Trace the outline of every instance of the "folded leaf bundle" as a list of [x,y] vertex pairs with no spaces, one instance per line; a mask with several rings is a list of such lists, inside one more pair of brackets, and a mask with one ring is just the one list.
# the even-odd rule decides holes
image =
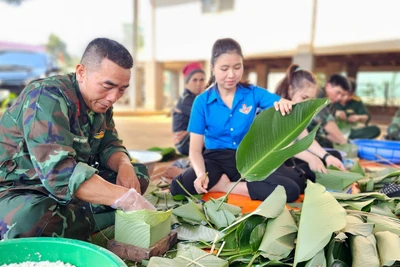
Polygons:
[[172,210],[166,211],[138,210],[137,211],[125,212],[118,210],[116,211],[115,228],[115,240],[119,242],[145,248],[149,248],[170,233]]

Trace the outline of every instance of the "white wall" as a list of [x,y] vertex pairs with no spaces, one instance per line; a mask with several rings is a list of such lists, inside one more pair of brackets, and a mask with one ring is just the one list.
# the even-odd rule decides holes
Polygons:
[[[235,0],[235,7],[233,11],[216,14],[203,14],[201,8],[201,1],[189,0],[187,2],[178,0],[170,1],[176,4],[168,4],[167,0],[154,0],[162,5],[157,5],[156,16],[155,58],[159,61],[209,60],[212,46],[216,39],[226,37],[231,37],[237,40],[241,45],[245,56],[259,55],[267,53],[294,52],[299,45],[309,43],[311,38],[312,0]],[[397,14],[400,9],[400,1],[396,0],[317,0],[317,14],[315,44],[318,47],[383,40],[400,39],[400,18]],[[150,21],[150,13],[141,13],[146,35],[146,49],[140,54],[140,59],[146,60],[150,54],[148,45],[151,41],[149,21]],[[140,0],[141,5],[146,5],[147,0]]]
[[[231,37],[237,40],[241,45],[245,56],[255,55],[260,53],[296,49],[299,43],[309,42],[310,37],[312,4],[312,0],[282,0],[278,1],[256,0],[235,0],[235,10],[216,14],[203,14],[201,8],[201,1],[188,1],[190,3],[157,7],[156,14],[156,59],[160,61],[189,60],[204,60],[210,57],[212,46],[217,38]],[[140,56],[145,59],[148,55],[149,51]],[[299,9],[305,10],[301,14],[297,14]]]
[[400,18],[399,14],[400,6],[400,1],[396,0],[318,0],[318,4],[315,46],[327,46],[348,44],[355,43],[383,41],[386,40],[400,39]]

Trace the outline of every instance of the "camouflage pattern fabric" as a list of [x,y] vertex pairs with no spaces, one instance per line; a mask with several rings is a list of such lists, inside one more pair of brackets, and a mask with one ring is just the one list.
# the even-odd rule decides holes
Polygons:
[[[330,104],[325,107],[317,114],[314,116],[310,124],[307,127],[307,129],[310,133],[320,122],[320,126],[316,134],[315,140],[319,143],[322,147],[333,148],[333,143],[329,140],[326,138],[327,134],[324,128],[327,123],[331,121],[335,121],[334,115],[335,111],[335,109],[334,105]],[[325,91],[322,91],[318,96],[318,98],[325,98],[326,96]]]
[[[11,107],[6,110],[0,121],[0,228],[1,238],[10,238],[26,236],[61,236],[82,239],[86,239],[94,227],[91,212],[91,207],[86,203],[81,203],[73,197],[79,185],[101,170],[106,169],[107,162],[111,155],[119,151],[129,155],[118,136],[113,119],[113,113],[112,108],[103,114],[90,114],[92,119],[80,93],[75,74],[69,74],[33,81],[24,89]],[[142,188],[147,188],[148,176],[144,165],[134,169],[138,174]],[[103,178],[115,181],[116,173]]]
[[392,120],[387,129],[387,134],[385,137],[385,139],[390,140],[400,141],[400,108],[395,114],[395,115],[392,119]]

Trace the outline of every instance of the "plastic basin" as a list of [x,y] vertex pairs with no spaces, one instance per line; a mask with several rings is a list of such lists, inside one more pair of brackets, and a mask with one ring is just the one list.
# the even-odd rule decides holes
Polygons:
[[96,245],[87,242],[64,238],[38,237],[34,237],[30,238],[23,238],[6,240],[0,241],[0,265],[15,263],[20,263],[28,261],[48,261],[52,262],[61,261],[65,263],[69,263],[79,267],[93,266],[100,267],[125,267],[127,266],[120,258],[110,251]]
[[400,142],[398,141],[375,140],[363,139],[357,139],[352,141],[358,146],[358,156],[363,159],[374,161],[378,161],[383,163],[388,162],[396,164],[400,163]]
[[141,163],[146,165],[147,166],[149,175],[151,175],[154,169],[156,162],[158,162],[162,159],[162,155],[160,153],[152,151],[142,150],[128,150],[129,153],[131,157],[136,159],[137,160]]

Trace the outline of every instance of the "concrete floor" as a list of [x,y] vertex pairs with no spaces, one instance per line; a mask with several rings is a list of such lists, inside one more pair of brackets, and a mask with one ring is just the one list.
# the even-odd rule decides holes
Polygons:
[[172,117],[164,115],[151,115],[147,116],[115,116],[114,119],[118,133],[127,149],[134,149],[145,150],[151,147],[157,146],[158,147],[173,147],[172,136]]

